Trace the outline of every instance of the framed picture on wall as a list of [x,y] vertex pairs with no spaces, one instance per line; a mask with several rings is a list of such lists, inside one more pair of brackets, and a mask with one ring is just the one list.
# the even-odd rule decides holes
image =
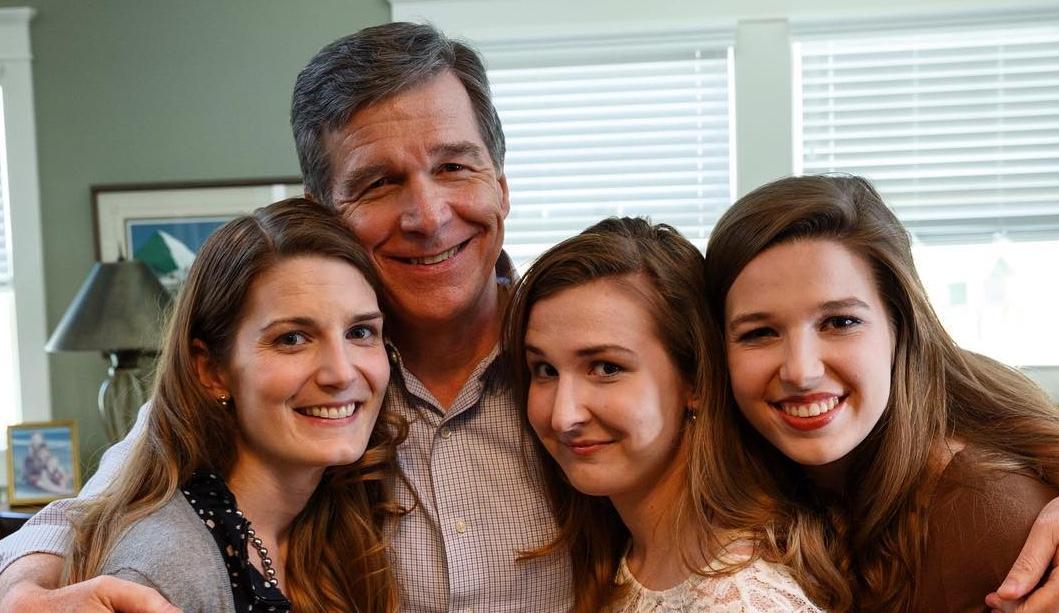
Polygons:
[[120,258],[141,260],[146,263],[170,291],[178,289],[196,252],[209,234],[222,224],[236,216],[281,199],[303,195],[303,188],[300,177],[204,182],[107,185],[92,186],[93,217],[97,260],[114,261]]
[[68,420],[47,422],[27,423],[9,426],[7,430],[8,501],[10,506],[43,504],[57,499],[75,496],[81,487],[76,421]]

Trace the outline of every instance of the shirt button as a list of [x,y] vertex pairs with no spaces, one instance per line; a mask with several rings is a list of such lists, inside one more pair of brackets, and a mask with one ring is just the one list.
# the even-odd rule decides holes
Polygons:
[[444,439],[449,439],[452,435],[452,430],[447,426],[443,426],[440,430],[440,436]]
[[455,529],[457,533],[461,534],[465,533],[467,528],[465,522],[461,519],[455,521]]

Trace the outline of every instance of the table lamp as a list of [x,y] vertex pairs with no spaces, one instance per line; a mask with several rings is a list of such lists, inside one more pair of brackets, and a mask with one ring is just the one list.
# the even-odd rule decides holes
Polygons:
[[119,261],[95,264],[46,345],[46,350],[51,353],[61,351],[101,351],[110,361],[109,373],[99,389],[98,404],[110,441],[117,442],[128,432],[135,420],[137,411],[147,400],[148,393],[139,371],[138,361],[141,356],[157,354],[159,347],[159,331],[171,300],[168,293],[148,267],[140,261]]

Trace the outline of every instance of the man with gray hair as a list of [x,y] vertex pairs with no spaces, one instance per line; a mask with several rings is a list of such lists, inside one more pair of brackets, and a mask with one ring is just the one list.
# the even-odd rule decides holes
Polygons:
[[[482,61],[473,50],[426,25],[393,23],[362,30],[324,47],[299,74],[293,95],[291,121],[308,196],[339,211],[348,227],[366,248],[379,272],[391,308],[387,322],[394,370],[385,407],[410,420],[410,433],[398,456],[410,487],[396,485],[399,501],[415,510],[390,526],[392,556],[402,593],[402,610],[568,611],[573,601],[568,557],[562,553],[520,561],[520,554],[549,544],[558,532],[543,493],[535,446],[520,421],[519,407],[504,376],[498,352],[502,313],[514,269],[501,249],[509,203],[507,180],[503,171],[505,143]],[[137,600],[121,600],[136,588],[116,579],[51,591],[41,588],[55,586],[69,529],[62,505],[52,505],[0,546],[1,579],[8,591],[0,609],[25,611],[96,606],[98,610],[157,611],[166,606],[148,594]],[[127,439],[109,450],[84,495],[100,491],[122,462],[131,439],[141,434],[143,417]]]

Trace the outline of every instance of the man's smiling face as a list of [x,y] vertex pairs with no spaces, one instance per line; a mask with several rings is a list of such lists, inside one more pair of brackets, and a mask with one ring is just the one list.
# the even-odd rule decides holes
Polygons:
[[480,135],[469,97],[460,81],[450,72],[444,72],[427,82],[357,111],[344,128],[326,135],[325,142],[334,172],[330,198],[356,237],[366,247],[379,272],[398,320],[423,325],[444,324],[463,317],[471,318],[495,306],[495,265],[503,243],[503,221],[509,210],[507,179],[497,171]]

